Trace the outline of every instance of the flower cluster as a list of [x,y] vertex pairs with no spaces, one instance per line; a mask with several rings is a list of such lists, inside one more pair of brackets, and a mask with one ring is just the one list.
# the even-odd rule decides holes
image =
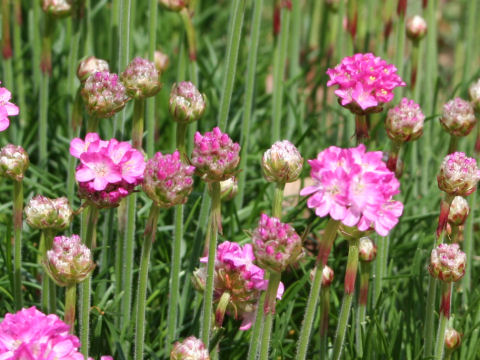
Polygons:
[[278,218],[270,217],[266,214],[262,214],[259,221],[258,226],[255,230],[252,235],[253,250],[256,258],[256,261],[263,269],[276,272],[282,272],[290,265],[296,263],[303,254],[301,238],[289,224],[282,223]]
[[425,117],[421,110],[419,105],[412,100],[403,97],[399,105],[389,110],[385,123],[386,131],[389,138],[397,142],[404,142],[416,140],[423,134],[423,126]]
[[288,183],[296,181],[298,179],[303,168],[303,164],[304,160],[297,148],[288,140],[276,141],[264,154],[262,158],[262,165],[263,173],[267,181],[279,183]]
[[19,114],[19,107],[9,101],[11,98],[11,94],[9,90],[3,87],[0,87],[0,131],[4,131],[9,127],[10,123],[8,116],[15,116]]
[[342,106],[346,107],[355,114],[363,114],[381,111],[383,103],[387,103],[393,99],[393,89],[399,86],[407,86],[397,73],[397,68],[379,57],[375,57],[372,53],[363,54],[359,53],[350,57],[346,57],[335,68],[331,68],[326,71],[330,78],[326,86],[338,85],[339,87],[335,92]]
[[143,180],[143,175],[145,168],[145,162],[143,154],[139,151],[135,149],[127,142],[120,142],[116,139],[112,139],[108,141],[100,140],[98,133],[88,133],[84,140],[77,138],[73,139],[70,144],[70,154],[80,160],[80,164],[76,170],[76,179],[79,184],[79,196],[86,199],[95,205],[100,208],[118,206],[119,201],[133,191],[136,185],[140,184]]
[[161,87],[159,74],[154,63],[140,57],[135,57],[127,66],[125,70],[121,75],[121,79],[126,89],[128,95],[134,98],[143,98],[150,97],[159,92]]
[[84,101],[87,108],[88,113],[93,116],[100,118],[109,118],[124,107],[128,99],[124,85],[118,80],[118,75],[110,73],[107,71],[101,71],[93,74],[88,77],[81,92]]
[[198,339],[193,336],[191,336],[180,342],[176,342],[173,346],[170,356],[170,360],[210,360],[209,353],[205,347],[202,341]]
[[73,212],[66,197],[62,197],[55,199],[51,199],[41,195],[37,195],[30,200],[25,208],[26,221],[32,228],[45,230],[49,229],[59,231],[66,229],[70,224],[73,217]]
[[198,131],[194,137],[194,148],[192,153],[191,162],[195,166],[196,170],[203,180],[207,182],[216,182],[223,181],[235,175],[237,166],[240,160],[239,154],[240,150],[240,145],[232,141],[228,134],[224,133],[216,126],[212,132],[207,132],[202,136]]
[[81,239],[77,234],[70,237],[62,236],[58,236],[54,238],[52,250],[47,251],[47,260],[45,266],[49,274],[59,286],[69,286],[81,282],[87,278],[95,267],[90,250],[88,247],[81,243]]
[[399,192],[399,183],[392,172],[388,170],[382,159],[382,153],[378,151],[374,152],[366,152],[365,147],[362,143],[359,147],[344,149],[332,146],[319,153],[316,159],[308,161],[312,168],[311,176],[316,183],[301,190],[300,195],[304,196],[311,195],[307,202],[308,208],[314,208],[317,216],[323,217],[329,215],[335,220],[339,220],[345,225],[351,227],[355,226],[361,231],[366,231],[373,227],[378,234],[385,237],[396,224],[403,211],[403,204],[391,198]]
[[445,282],[456,282],[464,276],[466,263],[466,254],[460,250],[460,246],[456,243],[451,244],[440,244],[432,250],[429,268],[431,275]]
[[193,175],[195,168],[181,162],[180,152],[176,151],[172,154],[168,154],[164,155],[158,151],[154,157],[147,162],[144,173],[144,180],[142,186],[145,193],[154,201],[157,206],[166,208],[185,203],[193,188]]
[[440,122],[443,128],[453,136],[459,136],[459,137],[468,135],[476,124],[476,119],[472,105],[468,102],[458,97],[446,103],[443,107],[443,115],[440,119]]
[[190,82],[181,82],[173,84],[169,101],[169,111],[175,121],[182,123],[188,123],[196,121],[202,116],[206,109],[205,96],[199,92],[199,90]]
[[7,313],[4,319],[0,324],[0,359],[24,359],[47,360],[53,359],[60,360],[83,360],[84,356],[78,351],[80,344],[79,339],[75,336],[69,333],[69,325],[66,324],[54,314],[46,315],[39,311],[34,307],[27,309],[23,309],[14,314]]
[[451,195],[460,196],[467,196],[474,192],[476,189],[477,184],[480,179],[480,171],[477,167],[477,164],[474,158],[468,158],[463,152],[455,152],[455,153],[447,155],[444,159],[441,166],[439,174],[437,176],[438,187],[443,191]]
[[29,158],[27,153],[21,146],[17,146],[12,144],[8,144],[0,149],[0,178],[4,177],[16,181],[22,181],[25,173],[29,166]]
[[[255,315],[256,304],[260,295],[260,291],[267,289],[268,281],[264,279],[264,271],[253,263],[255,258],[251,244],[246,244],[242,247],[236,243],[225,241],[218,246],[215,264],[214,285],[214,302],[217,303],[224,292],[230,293],[230,300],[227,306],[227,313],[233,314],[235,318],[240,316],[243,320],[240,330],[247,330],[250,328]],[[198,288],[203,289],[206,281],[206,270],[203,266],[195,272],[196,284]],[[284,289],[281,283],[277,293],[277,298],[281,298]],[[200,259],[200,263],[208,263],[208,257],[204,257]]]

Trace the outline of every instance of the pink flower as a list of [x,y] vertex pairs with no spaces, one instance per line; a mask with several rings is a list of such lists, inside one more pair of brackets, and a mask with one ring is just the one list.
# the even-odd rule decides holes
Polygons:
[[92,153],[86,152],[81,155],[82,166],[76,171],[76,180],[80,182],[86,182],[93,181],[93,189],[97,191],[104,190],[109,183],[115,183],[121,181],[122,177],[120,173],[120,169],[116,166],[108,156],[100,153]]
[[0,87],[0,131],[4,131],[9,127],[10,123],[8,116],[15,116],[19,114],[19,107],[9,101],[11,98],[11,94],[9,90],[3,87]]
[[37,360],[84,360],[83,355],[77,351],[80,346],[80,342],[76,336],[69,334],[69,326],[62,321],[54,314],[46,315],[39,311],[34,307],[27,309],[23,309],[14,314],[7,313],[4,319],[0,324],[0,360],[14,359]]
[[332,69],[326,70],[330,78],[326,86],[338,85],[340,87],[334,92],[339,98],[341,105],[346,107],[353,112],[362,114],[381,111],[381,106],[385,103],[393,99],[393,89],[398,86],[407,86],[398,75],[396,67],[388,63],[384,60],[369,53],[363,54],[359,53],[349,57],[344,58],[339,65]]
[[321,217],[329,215],[335,220],[339,220],[348,227],[356,227],[361,231],[366,231],[372,228],[380,235],[385,236],[396,225],[404,207],[400,202],[392,200],[393,196],[399,192],[399,183],[392,172],[388,170],[385,163],[381,160],[382,152],[365,152],[365,146],[362,144],[355,148],[343,149],[332,146],[318,154],[317,159],[308,161],[312,168],[311,176],[316,183],[301,190],[300,195],[304,196],[311,195],[307,201],[307,207],[315,209],[315,213]]

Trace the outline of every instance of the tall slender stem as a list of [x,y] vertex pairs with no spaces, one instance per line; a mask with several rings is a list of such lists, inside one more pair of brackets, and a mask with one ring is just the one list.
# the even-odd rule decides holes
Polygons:
[[365,322],[368,299],[369,281],[370,274],[371,264],[370,262],[360,262],[360,292],[358,302],[357,314],[356,325],[356,347],[358,355],[361,357],[363,356],[363,350],[362,335],[365,331]]
[[443,357],[445,345],[445,332],[448,321],[450,316],[451,300],[451,296],[453,283],[449,282],[442,282],[442,295],[440,309],[440,316],[436,342],[435,346],[434,359],[437,359],[441,360]]
[[212,201],[210,217],[211,215],[211,229],[208,246],[208,258],[206,283],[203,306],[203,319],[201,339],[207,349],[209,346],[210,334],[212,318],[213,291],[214,285],[214,276],[217,242],[219,225],[219,221],[221,214],[221,207],[220,186],[220,182],[213,182],[211,188],[211,195]]
[[276,185],[274,195],[273,206],[272,213],[273,217],[275,217],[281,219],[282,213],[282,205],[284,194],[285,183],[276,183]]
[[333,355],[332,359],[337,360],[341,358],[341,354],[343,347],[352,301],[354,293],[356,274],[357,276],[358,265],[359,239],[355,239],[353,240],[349,240],[349,248],[345,278],[345,290],[344,297],[338,323],[337,331],[334,343]]
[[[147,99],[146,104],[146,149],[148,157],[152,157],[154,154],[155,130],[155,108],[156,96]],[[149,38],[148,55],[150,61],[154,61],[154,57],[156,45],[157,16],[158,10],[158,0],[149,0]]]
[[456,150],[457,152],[458,144],[459,137],[458,137],[454,135],[450,135],[450,139],[448,151],[448,154],[453,154]]
[[65,306],[64,319],[65,323],[69,325],[71,334],[75,333],[75,324],[76,302],[76,296],[77,284],[72,284],[67,286],[65,294]]
[[159,212],[160,208],[154,204],[151,205],[149,217],[146,224],[140,264],[139,281],[137,297],[136,331],[135,336],[135,360],[142,360],[144,351],[145,327],[145,320],[146,302],[148,279],[148,272],[151,250],[155,237]]
[[323,268],[326,264],[332,246],[335,239],[340,222],[332,219],[329,219],[319,246],[319,251],[314,272],[314,276],[311,287],[309,296],[306,307],[304,320],[302,326],[299,337],[296,360],[302,360],[306,359],[309,341],[316,309],[321,288]]
[[145,103],[144,99],[140,98],[134,100],[134,112],[133,116],[132,135],[132,143],[133,147],[141,150],[142,146],[144,123]]
[[23,212],[23,181],[14,181],[13,202],[13,213],[14,235],[14,293],[15,307],[17,310],[21,309],[23,304],[22,291],[22,278],[21,274],[22,262],[22,234]]
[[355,117],[355,122],[356,128],[355,132],[357,144],[365,143],[369,138],[368,124],[367,121],[367,115],[356,114]]
[[187,124],[185,123],[179,122],[177,123],[176,132],[176,147],[178,151],[179,151],[181,156],[182,162],[187,163],[189,162],[188,159],[187,151],[186,146],[186,142]]
[[262,335],[260,351],[260,360],[268,360],[269,351],[270,347],[270,341],[275,311],[276,297],[281,278],[281,273],[277,272],[270,271],[268,286],[265,299],[263,316],[265,317],[263,330]]
[[[44,281],[49,282],[47,287],[48,291],[48,314],[52,314],[56,313],[56,285],[52,278],[51,279],[46,273]],[[46,261],[46,252],[52,249],[53,243],[54,233],[50,230],[44,230],[45,247],[45,251],[43,255],[43,261]]]
[[320,294],[320,355],[322,359],[326,359],[328,352],[328,328],[330,305],[330,286],[326,286],[321,289]]
[[[25,102],[24,75],[24,67],[22,53],[22,45],[21,32],[23,20],[22,15],[21,0],[14,0],[13,42],[13,57],[15,77],[16,82],[15,85],[15,91],[18,102],[19,108],[23,110],[19,114],[20,125],[21,127],[25,126],[26,116],[28,113],[27,107]],[[16,140],[20,142],[20,139]]]
[[387,168],[396,174],[397,178],[400,176],[398,176],[401,169],[397,169],[397,168],[399,161],[399,155],[402,144],[401,142],[393,141],[392,139],[391,144],[391,148],[387,162]]
[[52,68],[51,57],[51,46],[54,21],[49,15],[45,15],[45,20],[44,31],[42,41],[41,60],[40,64],[41,70],[41,86],[39,99],[40,99],[39,122],[39,157],[41,165],[46,165],[48,153],[47,146],[48,107],[49,97],[49,79],[51,75]]

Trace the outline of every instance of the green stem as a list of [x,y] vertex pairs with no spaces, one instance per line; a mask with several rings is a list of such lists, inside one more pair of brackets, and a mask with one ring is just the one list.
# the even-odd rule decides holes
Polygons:
[[270,271],[268,286],[265,299],[263,315],[265,319],[264,324],[262,335],[260,351],[260,360],[268,360],[269,351],[270,347],[270,341],[275,311],[276,297],[281,278],[281,273],[275,272]]
[[[465,226],[465,233],[463,248],[466,254],[467,258],[467,264],[472,264],[473,249],[474,243],[474,232],[475,234],[474,225],[474,220],[477,213],[477,199],[478,195],[476,190],[470,197],[471,198],[470,207],[470,216],[468,216]],[[471,289],[472,280],[471,271],[472,266],[467,265],[465,271],[465,275],[462,280],[463,294],[464,303],[468,305],[468,300]],[[480,310],[478,313],[480,314]]]
[[195,62],[197,57],[196,43],[195,30],[190,13],[190,11],[186,8],[185,8],[181,10],[180,14],[182,18],[184,25],[187,37],[189,52],[189,57],[191,61]]
[[22,234],[23,212],[23,181],[14,181],[13,202],[13,213],[14,235],[14,291],[15,309],[17,310],[21,309],[23,305],[22,290],[22,278],[21,274],[22,260]]
[[91,115],[88,117],[86,133],[94,132],[98,132],[99,124],[99,118],[94,115]]
[[[88,357],[89,343],[90,318],[91,276],[89,276],[82,282],[80,296],[81,296],[80,319],[80,332],[81,352],[86,358]],[[99,210],[95,206],[91,205],[87,208],[86,221],[86,227],[85,234],[82,234],[82,239],[84,243],[89,249],[93,251],[94,247],[96,232],[96,227],[98,219]]]
[[51,75],[52,68],[51,59],[51,50],[52,36],[54,21],[48,14],[45,18],[45,26],[42,41],[41,60],[40,64],[41,70],[40,106],[39,113],[39,156],[40,164],[46,165],[48,156],[47,143],[48,138],[47,134],[48,120],[49,85],[49,79]]
[[[119,52],[118,61],[118,72],[122,72],[126,67],[129,60],[130,54],[130,18],[131,14],[132,0],[120,0],[119,14],[120,18],[119,25],[119,44],[118,48]],[[126,118],[126,109],[123,109],[120,116],[121,120],[121,126],[120,130],[122,137],[124,133]],[[125,316],[131,316],[124,313]],[[116,125],[115,128],[116,131]]]
[[183,235],[183,219],[184,205],[177,205],[175,209],[175,228],[174,241],[172,245],[172,260],[170,278],[170,292],[168,308],[168,317],[167,321],[168,325],[167,334],[167,352],[169,353],[172,343],[176,339],[177,331],[178,307],[180,277],[181,265],[181,246]]
[[291,10],[284,6],[281,11],[281,27],[277,42],[274,56],[273,71],[273,81],[274,85],[272,103],[272,141],[277,141],[281,139],[282,117],[282,110],[284,86],[284,77],[288,46],[288,40],[290,33],[290,24]]
[[340,222],[332,219],[329,219],[319,246],[319,253],[317,259],[312,283],[309,296],[306,307],[304,320],[300,332],[298,343],[296,360],[302,360],[306,359],[309,341],[316,309],[321,288],[323,268],[326,264],[331,248],[335,239]]
[[[19,108],[23,110],[19,114],[19,127],[25,127],[28,112],[25,100],[24,77],[24,67],[22,53],[22,45],[21,32],[23,20],[22,17],[21,0],[14,0],[13,42],[14,56],[13,58],[16,84],[15,82],[15,91],[16,95],[15,97],[18,101]],[[17,142],[21,142],[19,138]]]
[[448,151],[448,154],[451,154],[457,151],[458,145],[458,143],[459,137],[458,137],[454,135],[450,135],[450,139]]
[[145,100],[141,98],[134,100],[134,111],[133,115],[132,136],[132,146],[137,149],[142,150],[142,144],[144,124]]
[[363,356],[363,350],[362,333],[365,334],[365,322],[368,299],[369,280],[370,274],[371,262],[360,262],[360,292],[359,296],[357,312],[356,331],[356,347],[359,358]]
[[153,243],[155,239],[157,224],[160,208],[154,204],[151,205],[149,217],[146,224],[140,264],[139,281],[137,297],[136,331],[135,336],[135,360],[139,360],[143,359],[145,334],[145,317],[148,277],[148,271],[151,251]]
[[[126,201],[121,201],[118,208],[116,209],[116,213],[118,222],[117,231],[117,239],[115,249],[115,297],[120,299],[121,297],[123,300],[123,290],[122,286],[123,282],[123,259],[125,258],[124,253],[124,243],[126,223]],[[115,325],[119,328],[123,321],[122,310],[122,301],[119,301],[117,305],[117,315],[115,321]]]
[[327,359],[328,349],[328,328],[330,305],[330,286],[326,286],[321,289],[320,294],[320,355],[322,359]]
[[239,173],[238,180],[238,193],[235,199],[235,203],[238,210],[242,208],[245,188],[247,171],[246,170],[248,149],[249,147],[250,123],[253,113],[252,107],[255,87],[258,48],[262,18],[263,0],[254,1],[254,6],[252,18],[252,27],[250,39],[251,44],[248,59],[245,89],[245,98],[241,137],[240,142],[241,146],[240,163],[239,168],[244,170]]
[[[398,74],[404,79],[404,59],[405,37],[406,37],[405,32],[405,25],[406,5],[406,0],[398,0],[399,6],[397,9],[398,17],[396,24],[396,36],[397,34],[396,43],[396,58],[395,63],[398,70]],[[402,96],[403,92],[403,88],[399,88],[401,89],[397,89],[397,98]],[[400,6],[400,2],[401,3],[405,4],[405,6]]]
[[433,343],[434,321],[434,315],[435,311],[437,280],[432,276],[430,276],[429,279],[428,291],[427,295],[426,308],[425,326],[424,335],[424,357],[429,358],[432,354]]
[[442,297],[440,309],[440,316],[436,342],[435,346],[434,359],[442,360],[445,346],[445,332],[448,321],[450,316],[451,300],[451,295],[453,283],[449,282],[442,282]]
[[282,213],[282,205],[284,194],[285,183],[276,183],[276,185],[274,195],[272,214],[272,216],[281,219]]
[[299,100],[299,91],[298,91],[300,75],[302,70],[299,63],[300,57],[300,44],[302,44],[301,32],[302,28],[302,5],[300,0],[292,0],[292,19],[291,34],[289,42],[288,51],[291,55],[289,58],[289,78],[293,81],[289,91],[289,97],[292,102],[288,109],[288,129],[287,136],[289,139],[297,127],[303,134],[304,123],[303,125],[304,118],[300,115],[296,116],[296,112],[301,113],[299,110],[303,104]]
[[177,121],[176,132],[176,145],[177,149],[180,153],[182,161],[182,162],[187,163],[189,163],[186,146],[186,139],[187,129],[188,127],[186,123],[178,122]]
[[[155,107],[156,97],[152,97],[146,100],[146,146],[147,154],[150,159],[154,154],[155,132]],[[157,0],[149,0],[149,45],[148,49],[150,61],[154,61],[154,56],[156,45],[156,32],[157,24],[158,2]]]
[[234,0],[232,3],[232,8],[229,31],[226,54],[226,67],[224,73],[225,75],[222,87],[218,118],[218,125],[222,131],[225,131],[228,117],[233,88],[234,80],[236,75],[237,65],[237,61],[242,29],[244,14],[246,0]]
[[213,291],[214,287],[214,275],[217,243],[219,224],[218,222],[221,215],[221,207],[220,186],[220,182],[213,182],[211,188],[211,195],[212,201],[210,217],[211,215],[211,230],[208,245],[208,258],[207,269],[206,286],[204,295],[203,310],[203,319],[201,339],[207,349],[209,346],[210,334],[212,318]]
[[266,296],[266,292],[262,292],[258,301],[257,306],[255,320],[253,326],[250,340],[249,349],[247,360],[254,360],[257,358],[258,348],[260,340],[260,334],[262,327],[264,318],[262,315]]
[[355,123],[356,127],[355,132],[356,140],[357,144],[365,143],[369,138],[368,124],[367,121],[367,115],[355,114]]
[[397,168],[399,161],[399,155],[402,144],[401,142],[393,141],[392,139],[391,144],[391,148],[387,162],[387,168],[396,174],[396,175],[398,179],[398,173],[400,169],[397,169]]
[[70,333],[73,334],[75,333],[75,323],[76,301],[76,294],[77,284],[72,284],[67,286],[65,294],[65,306],[64,319],[65,323],[70,326]]

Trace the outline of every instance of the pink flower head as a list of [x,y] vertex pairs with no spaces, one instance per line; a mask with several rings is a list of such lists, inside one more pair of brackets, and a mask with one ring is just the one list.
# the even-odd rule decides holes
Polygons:
[[[243,320],[240,330],[248,330],[251,326],[251,322],[254,317],[257,301],[260,295],[260,291],[266,290],[268,286],[268,280],[263,279],[265,274],[264,270],[254,264],[255,259],[252,246],[251,244],[246,244],[242,247],[236,243],[226,241],[218,245],[215,264],[214,285],[214,302],[218,303],[223,293],[228,292],[231,296],[227,309],[227,313],[233,314],[234,318],[241,317]],[[206,272],[204,266],[195,272],[196,281],[199,288],[203,288],[206,281]],[[281,282],[277,294],[279,300],[283,296],[284,287]],[[200,259],[200,263],[208,263],[208,257],[204,257]]]
[[240,160],[239,155],[240,147],[238,143],[234,143],[226,133],[222,133],[218,127],[215,127],[212,132],[207,132],[203,135],[197,132],[194,138],[194,147],[191,160],[197,171],[204,181],[209,182],[216,182],[223,181],[235,175],[237,166]]
[[19,110],[18,106],[14,104],[9,101],[11,98],[11,94],[9,90],[3,87],[0,87],[0,131],[4,131],[9,127],[10,123],[8,116],[15,116],[19,114]]
[[172,154],[168,154],[164,155],[158,151],[154,157],[147,162],[144,174],[144,180],[142,186],[145,193],[154,201],[157,206],[166,208],[185,203],[193,188],[193,175],[195,167],[182,163],[179,152],[176,151]]
[[70,148],[71,155],[80,159],[80,164],[77,168],[76,173],[76,178],[79,183],[79,196],[88,200],[100,208],[105,207],[117,207],[120,200],[134,190],[135,186],[139,185],[143,180],[143,173],[145,169],[145,161],[141,152],[135,149],[128,142],[120,142],[116,139],[112,139],[108,141],[101,140],[97,133],[89,133],[84,140],[76,138],[71,141]]
[[396,87],[406,85],[397,73],[397,68],[379,57],[375,57],[372,53],[363,54],[359,53],[350,57],[346,57],[335,68],[331,68],[326,71],[330,78],[326,86],[338,85],[339,86],[335,93],[338,97],[341,105],[346,107],[354,113],[363,114],[381,111],[383,104],[392,100],[394,96],[392,91]]
[[289,224],[282,223],[278,218],[270,217],[266,214],[262,214],[259,221],[258,226],[252,234],[252,238],[253,248],[257,263],[264,269],[276,272],[283,272],[289,265],[294,264],[302,257],[303,253],[301,238]]
[[385,123],[387,135],[391,139],[397,142],[404,142],[416,140],[423,134],[423,126],[425,117],[421,110],[419,105],[412,100],[403,97],[399,105],[389,110]]
[[132,97],[137,99],[140,98],[144,98],[153,96],[160,91],[161,85],[158,71],[154,63],[146,59],[139,57],[135,57],[127,66],[124,72],[119,76],[125,86],[127,94]]
[[431,275],[445,282],[456,282],[464,276],[466,263],[466,254],[460,250],[459,244],[455,243],[453,244],[441,244],[432,250],[429,268]]
[[477,184],[480,179],[480,171],[477,166],[476,160],[473,158],[468,158],[463,152],[455,152],[455,153],[447,155],[444,159],[441,166],[439,174],[437,176],[438,187],[443,191],[451,195],[466,197],[475,191]]
[[365,145],[361,144],[355,148],[344,149],[332,146],[319,153],[316,159],[308,161],[311,166],[311,176],[316,183],[301,190],[300,195],[304,196],[311,195],[306,203],[309,208],[314,208],[317,216],[323,217],[327,215],[349,227],[356,227],[362,232],[374,228],[376,232],[382,236],[386,236],[391,229],[397,224],[403,210],[403,204],[391,198],[399,192],[399,182],[383,161],[381,152],[365,152]]
[[7,313],[4,319],[0,324],[0,359],[5,360],[9,359],[40,360],[84,360],[83,355],[77,350],[80,346],[79,340],[76,336],[69,333],[69,326],[61,320],[55,314],[46,315],[39,311],[34,307],[27,309],[23,309],[14,314]]
[[181,342],[176,342],[173,346],[170,356],[170,360],[210,360],[210,358],[208,350],[200,339],[195,338],[194,336],[190,336]]
[[459,137],[467,136],[471,131],[477,122],[473,106],[469,102],[458,97],[456,97],[446,103],[443,107],[443,115],[440,119],[440,122],[443,128],[452,135]]

